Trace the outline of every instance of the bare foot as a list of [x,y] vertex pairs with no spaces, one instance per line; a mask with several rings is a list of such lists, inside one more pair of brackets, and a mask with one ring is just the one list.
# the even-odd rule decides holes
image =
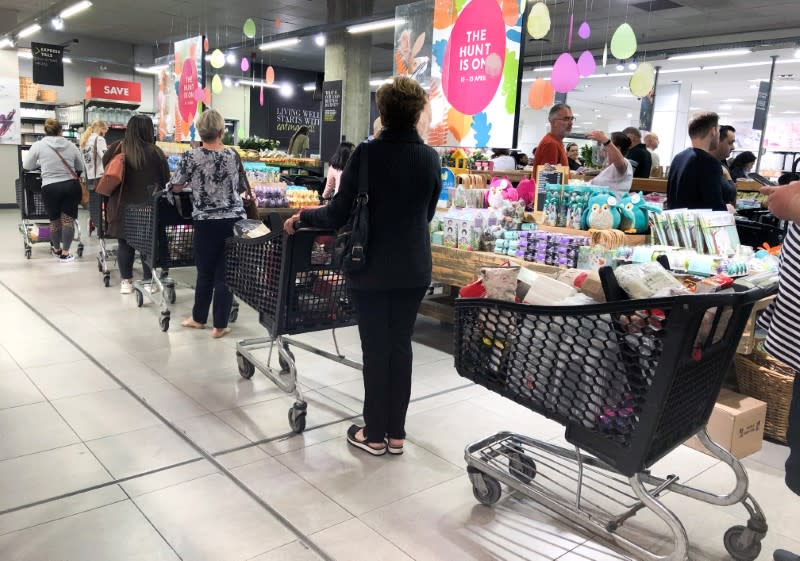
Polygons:
[[383,449],[384,445],[380,443],[374,443],[366,442],[366,436],[362,427],[356,434],[356,439],[357,441],[366,443],[369,447],[378,450]]
[[212,337],[217,339],[223,337],[227,334],[231,332],[231,328],[214,328],[212,332]]
[[389,446],[393,447],[394,448],[402,448],[404,444],[404,439],[399,439],[389,438],[388,440]]
[[192,318],[188,318],[180,324],[184,327],[196,329],[203,329],[205,328],[205,324],[204,324],[197,322]]

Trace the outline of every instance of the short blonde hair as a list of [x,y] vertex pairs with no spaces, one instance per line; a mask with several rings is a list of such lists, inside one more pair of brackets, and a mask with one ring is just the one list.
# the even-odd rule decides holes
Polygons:
[[199,135],[202,141],[207,142],[216,140],[224,134],[225,130],[225,123],[224,119],[220,113],[213,109],[208,109],[202,113],[197,123],[197,127]]

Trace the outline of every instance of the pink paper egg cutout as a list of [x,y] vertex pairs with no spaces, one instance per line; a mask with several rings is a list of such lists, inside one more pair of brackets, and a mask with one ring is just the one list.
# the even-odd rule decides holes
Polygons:
[[592,54],[590,51],[586,50],[580,56],[578,60],[577,65],[579,72],[582,77],[587,77],[592,75],[596,70],[596,63]]
[[584,40],[588,39],[591,35],[591,29],[588,22],[584,21],[580,26],[578,32],[579,37]]
[[566,93],[573,90],[577,85],[580,79],[580,73],[575,59],[568,53],[562,53],[555,62],[551,76],[551,82],[555,91],[561,93]]
[[249,61],[247,57],[242,57],[240,66],[242,72],[246,72],[249,70],[250,66]]

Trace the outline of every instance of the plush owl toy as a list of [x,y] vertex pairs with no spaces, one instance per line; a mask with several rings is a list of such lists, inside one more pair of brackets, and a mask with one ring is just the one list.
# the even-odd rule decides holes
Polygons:
[[621,219],[621,215],[617,200],[612,194],[601,194],[593,197],[588,201],[588,205],[583,215],[582,222],[583,229],[596,229],[600,230],[615,229],[619,227]]
[[642,193],[628,193],[622,199],[620,205],[621,209],[621,217],[620,229],[626,233],[643,234],[647,232],[649,223],[648,212],[660,212],[660,209],[652,205],[647,204]]

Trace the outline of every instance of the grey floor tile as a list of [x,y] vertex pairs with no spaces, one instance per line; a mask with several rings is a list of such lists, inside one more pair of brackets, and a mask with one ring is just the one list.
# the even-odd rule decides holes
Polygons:
[[53,401],[53,405],[83,440],[92,440],[112,435],[136,430],[159,424],[158,419],[124,390],[119,389],[99,392]]
[[350,514],[315,488],[275,460],[268,459],[236,468],[232,471],[237,477],[301,531],[308,534],[336,525],[351,518]]
[[274,519],[259,505],[226,478],[220,475],[211,475],[134,498],[148,518],[160,531],[183,559],[195,561],[243,561],[295,540],[295,536]]
[[0,410],[0,460],[61,447],[79,442],[79,438],[49,403],[43,402]]
[[208,410],[181,390],[162,378],[148,383],[143,383],[137,386],[135,393],[142,398],[161,415],[170,421],[175,421],[198,416],[208,413]]
[[344,437],[275,457],[282,463],[333,499],[353,514],[362,514],[463,474],[463,470],[419,447],[407,442],[402,457],[374,457],[348,445]]
[[136,497],[161,490],[218,473],[217,469],[208,461],[200,459],[179,466],[159,471],[123,482],[119,485],[132,497]]
[[301,449],[305,447],[340,438],[345,435],[349,427],[353,424],[363,424],[363,421],[358,417],[351,420],[347,420],[306,431],[300,434],[291,433],[265,444],[259,447],[272,456],[274,456]]
[[44,396],[41,393],[21,369],[10,369],[0,372],[0,409],[41,402],[45,400]]
[[0,344],[0,373],[17,370],[19,366],[8,351]]
[[239,375],[238,371],[221,371],[216,368],[209,371],[189,371],[179,375],[169,375],[168,380],[174,385],[208,410],[214,412],[231,409],[270,400],[285,395],[278,387],[264,376],[259,373],[249,380],[245,379]]
[[[210,454],[214,454],[250,444],[250,441],[213,414],[183,419],[176,422],[176,426],[193,441],[199,445]],[[252,446],[242,450],[218,455],[217,459],[227,468],[232,468],[269,458],[268,454],[256,446]]]
[[81,360],[64,364],[27,368],[26,373],[48,399],[52,400],[100,391],[119,388],[118,384],[89,360]]
[[11,459],[0,462],[0,511],[42,500],[110,481],[111,477],[83,443]]
[[768,441],[763,441],[762,449],[746,458],[745,463],[755,462],[760,463],[779,470],[784,469],[787,460],[789,456],[789,446]]
[[175,554],[130,501],[123,501],[20,531],[0,536],[0,549],[8,559],[31,561],[50,561],[63,559],[71,561],[95,561],[103,559],[118,561],[175,561],[179,559]]

